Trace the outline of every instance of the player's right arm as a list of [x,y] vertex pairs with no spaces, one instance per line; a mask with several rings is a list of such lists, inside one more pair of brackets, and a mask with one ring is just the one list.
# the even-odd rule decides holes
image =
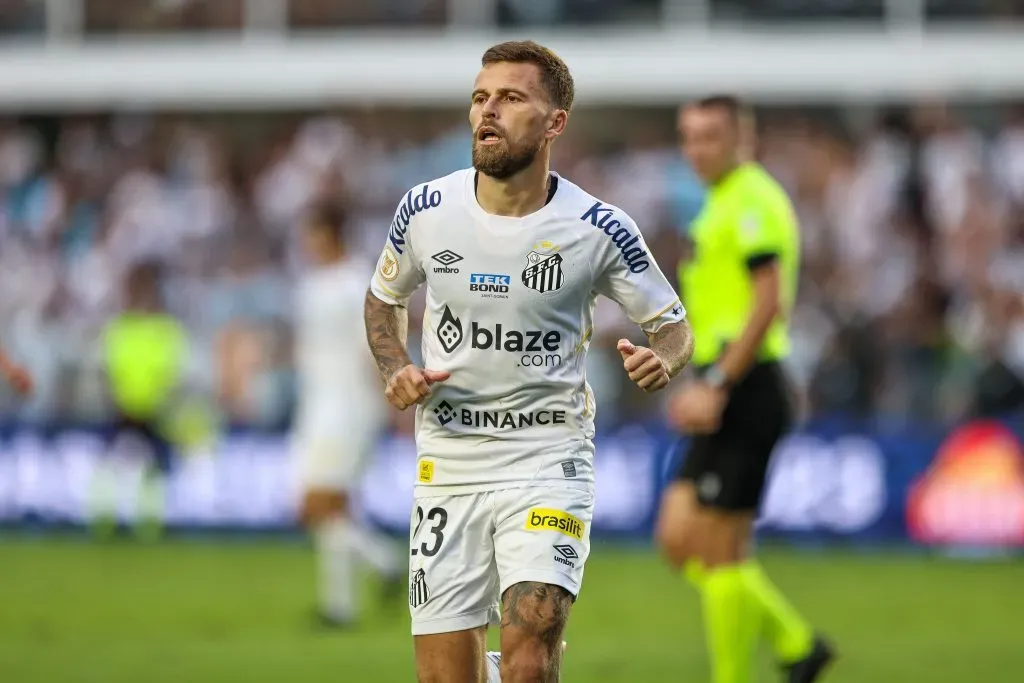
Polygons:
[[385,395],[389,403],[400,410],[421,402],[430,394],[430,385],[448,379],[448,372],[420,369],[414,365],[409,355],[407,343],[409,298],[425,281],[426,275],[414,247],[414,239],[416,216],[409,208],[415,188],[406,197],[397,209],[365,299],[364,316],[367,340],[385,388]]

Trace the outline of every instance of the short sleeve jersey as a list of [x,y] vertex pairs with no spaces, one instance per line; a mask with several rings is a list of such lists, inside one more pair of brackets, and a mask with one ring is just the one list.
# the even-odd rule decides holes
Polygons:
[[709,190],[703,209],[689,230],[693,251],[690,259],[679,266],[680,287],[695,337],[694,365],[706,365],[714,363],[727,345],[741,335],[751,314],[754,301],[751,271],[761,265],[777,259],[781,271],[783,315],[772,323],[758,352],[758,361],[780,360],[789,353],[789,340],[786,319],[794,301],[798,278],[799,242],[797,222],[790,200],[781,186],[759,165],[746,163]]
[[653,259],[636,224],[621,210],[599,200],[553,173],[554,195],[541,210],[519,219],[485,213],[475,198],[475,170],[467,169],[413,188],[399,205],[370,285],[373,294],[389,304],[404,304],[420,285],[427,284],[427,296],[422,335],[422,352],[426,368],[451,372],[448,381],[434,385],[431,395],[417,410],[418,489],[448,493],[490,490],[553,481],[588,489],[593,483],[594,400],[584,372],[597,294],[611,298],[648,333],[684,319],[685,312],[675,292]]

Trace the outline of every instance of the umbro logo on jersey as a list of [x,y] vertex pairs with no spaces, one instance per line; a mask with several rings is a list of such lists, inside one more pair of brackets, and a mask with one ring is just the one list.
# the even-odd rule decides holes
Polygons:
[[527,265],[522,274],[522,281],[524,285],[541,293],[557,290],[564,284],[563,257],[557,253],[544,255],[532,250],[527,257]]
[[612,218],[615,208],[604,206],[601,202],[597,202],[579,218],[584,221],[588,221],[592,226],[601,230],[610,237],[615,245],[620,251],[625,262],[632,273],[641,273],[650,267],[647,251],[641,248],[641,239],[639,234],[633,234],[627,227],[622,227],[620,221]]
[[451,353],[460,345],[463,340],[463,328],[460,320],[453,315],[447,304],[444,309],[440,323],[437,329],[437,336],[442,347],[447,353]]
[[457,274],[460,272],[458,268],[451,268],[452,265],[463,260],[462,256],[453,251],[447,249],[433,255],[431,258],[442,266],[438,267],[434,267],[433,272],[439,274]]

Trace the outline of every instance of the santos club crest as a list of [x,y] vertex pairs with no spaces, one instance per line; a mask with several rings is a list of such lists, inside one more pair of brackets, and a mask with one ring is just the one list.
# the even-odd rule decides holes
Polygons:
[[525,286],[542,293],[559,289],[564,284],[564,274],[562,268],[563,258],[559,253],[542,254],[536,251],[531,251],[527,257],[527,266],[522,273],[522,281]]

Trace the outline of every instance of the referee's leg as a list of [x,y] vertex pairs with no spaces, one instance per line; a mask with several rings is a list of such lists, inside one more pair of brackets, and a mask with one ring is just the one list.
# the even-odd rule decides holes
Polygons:
[[783,388],[775,389],[776,379],[766,370],[759,370],[746,385],[737,386],[718,433],[694,437],[678,476],[664,494],[656,535],[660,547],[667,560],[682,571],[701,594],[711,667],[714,683],[746,683],[753,680],[754,660],[760,636],[769,640],[780,663],[788,670],[789,683],[810,683],[816,680],[832,656],[827,643],[815,637],[812,628],[777,590],[753,557],[753,525],[761,497],[771,452],[788,422]]

